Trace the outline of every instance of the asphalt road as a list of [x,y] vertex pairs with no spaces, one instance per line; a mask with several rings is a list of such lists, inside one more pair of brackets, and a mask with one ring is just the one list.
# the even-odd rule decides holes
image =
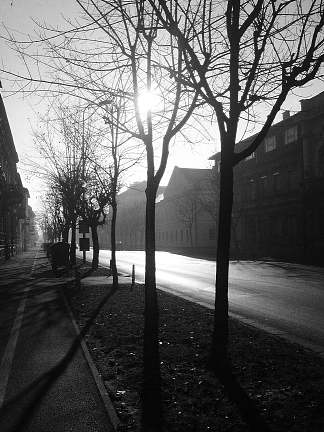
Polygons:
[[[252,261],[230,262],[229,294],[230,314],[243,321],[289,339],[324,355],[324,268],[276,262]],[[214,302],[215,263],[205,260],[182,256],[166,252],[157,252],[156,256],[157,276],[158,287],[164,290],[201,304],[212,309]],[[144,251],[117,251],[117,257],[118,270],[129,274],[134,263],[136,271],[136,280],[144,281]],[[100,263],[108,266],[110,255],[110,251],[101,251]]]

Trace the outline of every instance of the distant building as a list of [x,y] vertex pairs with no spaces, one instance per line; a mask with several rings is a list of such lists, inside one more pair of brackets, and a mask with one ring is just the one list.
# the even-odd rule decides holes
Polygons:
[[[271,127],[264,141],[252,155],[235,167],[234,174],[234,200],[232,220],[231,249],[231,257],[249,259],[270,257],[278,259],[324,265],[324,92],[312,98],[301,101],[301,111],[294,115],[285,110],[282,120]],[[156,249],[200,255],[215,255],[217,240],[217,220],[219,181],[220,152],[209,158],[216,162],[212,170],[183,168],[175,167],[167,187],[159,193],[156,205]],[[119,196],[119,205],[117,221],[117,241],[120,249],[144,249],[145,217],[145,182],[136,185]],[[237,151],[245,147],[253,140],[254,135],[236,144]],[[104,247],[110,248],[107,226],[103,226],[102,231],[106,233]]]
[[[133,183],[129,188],[118,195],[118,208],[116,228],[116,235],[117,249],[132,250],[137,250],[144,249],[145,219],[145,207],[146,199],[145,195],[146,181]],[[100,247],[110,249],[110,219],[109,214],[106,223],[102,226],[98,226],[98,232]],[[158,198],[162,195],[165,187],[160,187],[158,193]]]
[[7,259],[14,254],[20,252],[24,249],[25,223],[27,215],[26,211],[29,194],[27,189],[23,187],[20,177],[17,171],[18,156],[15,147],[5,109],[1,96],[0,97],[0,260],[4,258]]
[[[301,101],[301,111],[291,116],[286,110],[281,121],[271,127],[264,141],[254,153],[235,167],[234,178],[234,203],[233,207],[231,257],[253,258],[272,257],[289,261],[307,262],[313,264],[324,264],[324,92],[312,98]],[[215,175],[219,177],[220,152],[210,158],[215,160]],[[237,151],[243,148],[253,140],[252,136],[236,145]]]
[[183,168],[175,167],[165,190],[163,198],[156,204],[156,241],[157,249],[191,254],[192,252],[206,254],[210,254],[215,251],[216,237],[215,208],[216,195],[215,182],[212,176],[212,170],[208,169],[201,169]]
[[28,205],[27,210],[27,217],[25,221],[25,229],[24,246],[24,250],[28,250],[34,247],[38,239],[38,234],[36,226],[36,216],[31,206]]
[[[212,169],[192,169],[175,167],[170,179],[168,186],[159,188],[156,203],[156,247],[160,250],[191,253],[195,251],[210,253],[214,251],[216,234],[215,223],[215,193],[213,188]],[[146,201],[145,192],[146,182],[140,182],[133,185],[118,196],[118,211],[116,233],[117,248],[127,250],[143,250],[145,238],[145,205]],[[101,248],[110,248],[109,217],[108,224],[98,228]]]

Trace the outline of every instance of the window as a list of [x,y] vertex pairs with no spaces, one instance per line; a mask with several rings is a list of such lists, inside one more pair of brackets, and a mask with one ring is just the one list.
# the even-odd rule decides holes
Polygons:
[[180,235],[180,240],[183,241],[183,231],[181,228]]
[[216,238],[216,229],[214,228],[210,228],[209,231],[209,240],[215,240]]
[[267,176],[262,176],[260,179],[260,196],[263,197],[266,195],[267,191]]
[[280,185],[279,180],[280,180],[279,176],[279,172],[275,172],[274,174],[273,172],[273,189],[274,193],[278,193],[280,189]]
[[249,184],[249,197],[251,200],[255,200],[256,198],[256,185],[254,180],[252,179],[250,179]]
[[295,215],[289,215],[286,222],[287,223],[288,233],[288,237],[291,242],[296,242],[297,238],[297,219]]
[[298,187],[298,181],[297,174],[295,170],[289,170],[288,173],[288,189],[289,191],[293,191],[297,189]]
[[245,160],[250,160],[256,158],[256,153],[254,152],[253,151],[250,155],[245,158]]
[[220,165],[221,163],[219,159],[217,162],[216,160],[216,165],[217,173],[220,173]]
[[294,142],[297,141],[298,137],[298,134],[297,125],[294,126],[289,128],[285,130],[285,143],[286,145]]
[[249,241],[254,242],[256,239],[256,222],[253,217],[249,217],[246,221],[246,237]]
[[265,152],[269,152],[275,150],[276,148],[276,137],[274,136],[270,136],[272,137],[267,137],[264,142],[265,142]]
[[273,216],[272,222],[273,226],[273,236],[277,238],[281,238],[283,234],[283,221],[281,217],[279,216]]
[[324,237],[324,209],[320,209],[318,214],[319,218],[318,220],[319,224],[319,234],[321,239],[323,239]]
[[324,176],[324,145],[322,145],[318,153],[318,172],[319,176]]

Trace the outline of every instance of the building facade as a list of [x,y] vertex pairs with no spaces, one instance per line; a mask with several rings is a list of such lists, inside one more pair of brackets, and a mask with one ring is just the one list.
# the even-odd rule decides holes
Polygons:
[[[282,120],[271,127],[265,139],[254,153],[236,166],[234,170],[234,200],[232,220],[231,247],[231,258],[251,259],[270,258],[320,265],[324,265],[324,92],[312,98],[301,101],[301,110],[293,116],[285,110]],[[161,190],[156,205],[156,249],[190,254],[215,256],[217,240],[217,219],[220,152],[209,158],[216,162],[212,170],[175,168],[166,188]],[[145,217],[145,181],[120,195],[117,228],[117,240],[119,249],[144,249]],[[102,227],[103,247],[110,248],[108,226]],[[235,145],[238,151],[244,148],[253,140],[254,135]]]
[[216,231],[215,210],[215,203],[216,197],[212,170],[208,169],[196,169],[175,167],[163,195],[163,198],[156,205],[156,244],[158,250],[164,250],[190,254],[212,254],[215,250]]
[[[271,257],[279,259],[323,265],[324,259],[324,92],[312,98],[301,101],[301,111],[291,117],[289,112],[285,112],[281,121],[271,127],[267,136],[255,152],[235,167],[234,174],[234,203],[233,208],[231,253],[232,257],[254,258]],[[215,176],[219,175],[220,152],[210,158],[215,160]],[[253,136],[237,144],[238,151],[248,145]]]
[[5,109],[1,96],[0,97],[0,259],[9,259],[11,256],[24,250],[25,246],[24,238],[26,229],[27,205],[29,194],[27,189],[23,187],[20,176],[17,170],[18,156],[15,147]]
[[[159,188],[156,205],[156,249],[190,254],[194,252],[209,253],[214,253],[215,249],[216,228],[215,215],[215,202],[216,202],[211,169],[192,169],[175,167],[167,186]],[[145,239],[145,205],[146,201],[145,192],[146,182],[141,182],[133,185],[126,191],[120,194],[118,198],[118,208],[116,234],[117,248],[127,250],[143,250]],[[101,248],[110,248],[110,225],[108,216],[107,223],[98,229]]]

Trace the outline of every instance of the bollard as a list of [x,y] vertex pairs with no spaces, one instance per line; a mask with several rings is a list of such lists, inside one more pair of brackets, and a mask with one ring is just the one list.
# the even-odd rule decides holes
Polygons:
[[131,286],[131,290],[133,290],[135,282],[135,266],[133,263],[132,268],[132,279]]

